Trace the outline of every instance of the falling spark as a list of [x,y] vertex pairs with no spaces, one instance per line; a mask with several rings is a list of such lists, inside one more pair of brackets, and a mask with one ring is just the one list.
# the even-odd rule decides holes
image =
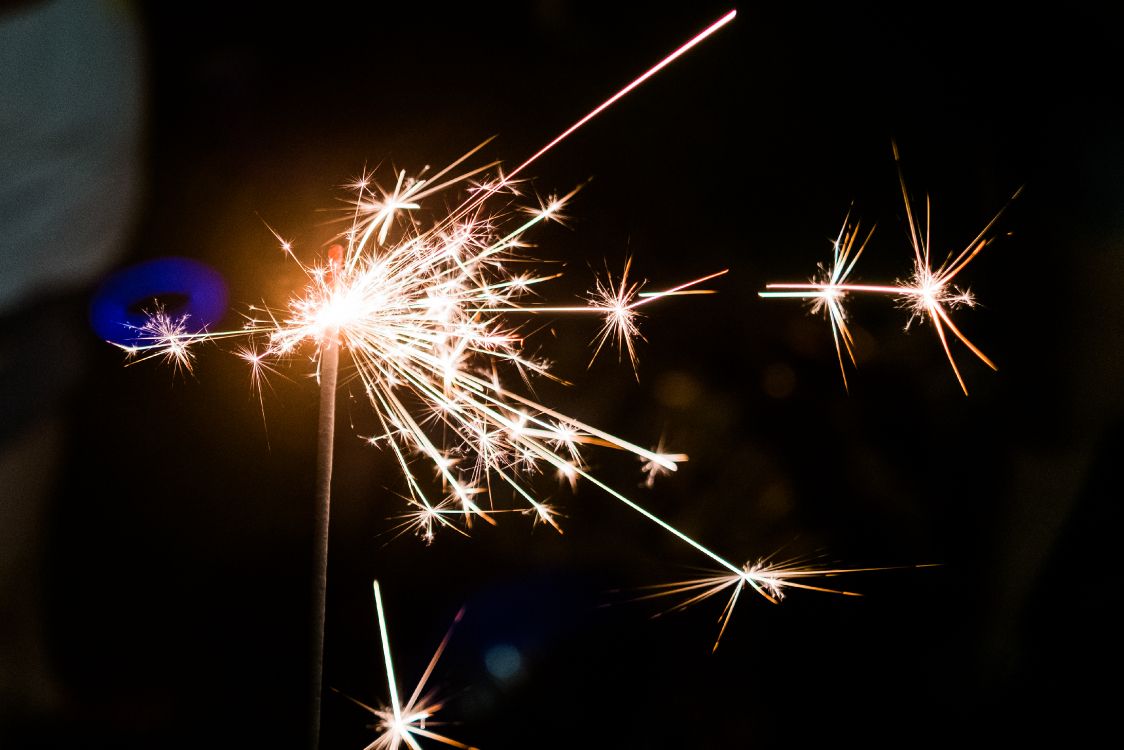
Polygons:
[[843,304],[849,293],[869,293],[890,296],[911,313],[905,330],[918,320],[928,321],[934,329],[955,376],[964,394],[968,394],[966,384],[951,350],[946,328],[968,349],[993,370],[999,369],[953,322],[949,311],[961,307],[974,307],[975,299],[969,290],[954,286],[953,281],[994,238],[989,234],[1008,206],[1022,192],[1020,187],[971,242],[958,253],[950,253],[942,264],[934,269],[930,251],[931,203],[926,197],[924,228],[919,226],[901,167],[900,155],[895,142],[893,151],[909,226],[913,257],[913,268],[909,279],[890,285],[849,284],[848,279],[873,231],[873,227],[856,251],[852,252],[858,233],[858,225],[851,226],[849,213],[834,245],[833,265],[808,283],[776,283],[765,286],[768,291],[758,293],[763,298],[799,298],[811,300],[813,312],[824,311],[831,324],[845,388],[847,384],[844,355],[855,365],[852,338]]
[[443,707],[443,703],[435,699],[433,692],[425,692],[427,684],[452,635],[452,629],[465,613],[463,609],[457,614],[452,625],[438,647],[410,697],[404,703],[400,698],[394,671],[386,624],[386,618],[379,585],[376,579],[373,586],[383,658],[387,677],[390,705],[375,708],[348,696],[343,696],[377,717],[378,721],[373,727],[381,734],[363,750],[397,750],[404,745],[413,750],[421,750],[419,738],[429,739],[463,750],[477,750],[470,746],[433,731],[432,727],[441,725],[432,718]]

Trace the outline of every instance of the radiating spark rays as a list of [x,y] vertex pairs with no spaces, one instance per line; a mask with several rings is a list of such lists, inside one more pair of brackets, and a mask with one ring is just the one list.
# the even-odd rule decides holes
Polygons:
[[[673,472],[684,456],[651,451],[555,411],[504,386],[497,365],[512,365],[522,376],[551,374],[542,364],[522,354],[523,336],[508,319],[518,314],[577,313],[597,316],[614,315],[597,346],[601,348],[611,336],[635,358],[630,340],[637,332],[629,314],[638,305],[685,293],[725,272],[713,274],[640,298],[637,283],[628,280],[629,264],[618,286],[605,285],[589,304],[578,306],[522,306],[519,299],[549,276],[511,276],[507,266],[524,257],[509,248],[574,195],[572,191],[512,230],[502,230],[502,219],[479,206],[455,225],[442,218],[426,230],[413,220],[402,234],[383,244],[381,230],[389,218],[372,222],[361,216],[347,234],[352,245],[326,264],[302,266],[310,283],[290,301],[287,310],[258,307],[241,331],[186,333],[183,322],[155,316],[148,327],[156,333],[137,348],[190,364],[190,344],[239,336],[250,340],[235,352],[251,366],[251,381],[260,391],[264,376],[275,361],[290,357],[307,343],[314,347],[313,360],[318,361],[321,347],[338,337],[382,429],[373,443],[392,446],[406,480],[414,515],[412,524],[426,540],[451,517],[448,501],[458,505],[467,523],[475,516],[494,523],[474,497],[487,494],[493,476],[514,489],[514,496],[527,501],[536,519],[557,528],[553,513],[535,499],[523,481],[542,462],[573,482],[582,474],[582,446],[604,446],[633,453],[643,461],[650,480],[660,469]],[[442,494],[434,498],[410,467],[415,454],[431,463]],[[398,204],[426,193],[421,180],[411,182],[399,173],[392,194]],[[369,175],[356,187],[360,192],[375,189]]]
[[974,307],[975,301],[970,292],[953,286],[953,279],[994,239],[987,236],[1010,204],[1022,192],[1020,187],[971,242],[956,255],[950,254],[935,271],[931,262],[931,204],[927,196],[924,238],[914,218],[914,208],[906,186],[898,147],[894,142],[893,151],[910,230],[910,237],[914,252],[914,264],[913,275],[907,282],[899,283],[902,304],[913,313],[911,319],[927,319],[933,327],[962,390],[967,396],[968,390],[952,353],[944,329],[945,325],[961,343],[993,370],[999,369],[984,353],[963,334],[950,318],[948,311],[960,306]]
[[158,307],[153,313],[149,313],[145,323],[134,328],[137,333],[135,340],[139,342],[132,345],[114,344],[125,351],[134,364],[154,358],[162,358],[165,364],[170,364],[175,372],[193,373],[194,354],[190,348],[191,344],[206,334],[189,334],[187,323],[190,316],[169,316],[162,307]]
[[[726,272],[722,271],[641,298],[626,273],[613,289],[613,301],[566,307],[521,307],[519,300],[537,278],[511,277],[507,267],[521,256],[506,248],[546,217],[542,211],[511,231],[501,230],[502,220],[478,207],[454,225],[442,218],[427,230],[412,221],[401,237],[382,245],[373,224],[355,228],[354,239],[339,263],[306,267],[309,285],[291,300],[287,309],[258,314],[240,331],[187,335],[186,344],[241,335],[250,339],[251,378],[260,377],[268,361],[288,357],[307,344],[314,348],[313,358],[318,360],[320,348],[337,337],[350,357],[353,375],[372,407],[381,428],[372,442],[390,446],[405,478],[411,509],[404,523],[429,542],[436,528],[450,525],[459,515],[467,524],[474,516],[494,524],[493,513],[477,503],[478,496],[489,496],[492,476],[527,503],[534,519],[560,530],[554,510],[531,493],[527,479],[547,467],[572,483],[583,478],[727,568],[737,572],[737,567],[594,477],[586,468],[581,447],[602,445],[639,457],[650,482],[659,471],[674,471],[685,455],[649,450],[554,410],[504,385],[499,366],[512,365],[522,374],[550,375],[544,366],[522,354],[523,337],[508,319],[520,313],[580,313],[599,316],[686,293]],[[434,490],[414,472],[412,455],[431,463],[438,488]],[[408,196],[411,183],[401,179],[395,189]],[[146,347],[159,352],[168,342],[160,338]]]
[[[434,174],[394,171],[390,187],[380,186],[370,171],[354,182],[348,210],[350,225],[337,236],[342,244],[338,256],[306,265],[296,258],[292,243],[274,232],[286,255],[299,264],[308,282],[282,307],[255,307],[242,330],[188,334],[182,320],[163,319],[132,351],[189,365],[191,345],[237,337],[249,340],[241,352],[257,385],[269,365],[309,349],[318,372],[323,351],[338,345],[347,355],[343,382],[355,383],[367,398],[379,427],[371,442],[390,447],[404,477],[409,512],[402,524],[430,541],[436,528],[452,527],[459,516],[467,527],[475,517],[493,523],[492,487],[508,487],[535,520],[560,530],[557,511],[534,496],[529,480],[550,470],[572,484],[584,479],[735,574],[741,569],[591,475],[581,449],[601,445],[630,453],[642,460],[649,483],[660,471],[674,471],[685,455],[648,450],[556,411],[507,387],[505,371],[513,371],[528,384],[535,375],[555,379],[546,363],[524,353],[524,323],[530,315],[576,313],[603,318],[595,348],[616,342],[635,364],[636,309],[659,299],[710,292],[698,286],[727,272],[723,270],[658,292],[644,293],[630,275],[630,261],[620,279],[600,281],[584,304],[572,306],[524,305],[522,300],[558,274],[512,273],[512,268],[527,263],[525,235],[542,223],[559,218],[581,185],[525,214],[513,203],[515,176],[589,120],[735,17],[730,12],[576,123],[510,173],[481,177],[495,163],[473,168],[466,162],[486,144],[479,145]],[[425,200],[456,185],[468,185],[463,202],[430,221]],[[420,459],[432,466],[432,481],[413,466]]]
[[948,311],[961,307],[973,307],[976,303],[971,292],[953,285],[954,278],[995,238],[988,236],[1009,205],[1023,191],[1020,187],[971,242],[958,253],[950,253],[941,265],[934,269],[931,258],[931,202],[926,198],[924,227],[916,220],[914,206],[906,185],[898,148],[894,142],[893,151],[906,212],[913,257],[913,268],[909,279],[890,285],[849,284],[848,279],[873,231],[869,234],[851,258],[850,253],[858,231],[857,224],[850,229],[849,215],[834,246],[833,266],[808,283],[771,283],[758,295],[765,298],[797,298],[811,300],[813,312],[823,310],[830,321],[845,388],[847,384],[844,351],[854,366],[853,344],[843,303],[849,293],[869,293],[894,297],[899,305],[910,312],[906,330],[917,320],[928,321],[933,328],[963,393],[968,395],[968,389],[951,349],[946,329],[970,351],[993,370],[999,369],[953,322]]
[[[666,612],[681,611],[730,590],[730,596],[718,617],[719,629],[712,651],[717,649],[728,626],[738,599],[744,589],[749,588],[771,603],[777,604],[785,597],[786,589],[792,588],[848,596],[862,596],[858,592],[804,583],[804,579],[828,578],[844,574],[893,570],[901,567],[831,568],[811,566],[806,560],[796,559],[774,562],[768,557],[745,563],[740,570],[724,571],[707,571],[704,575],[694,578],[642,587],[641,590],[649,592],[640,596],[635,600],[661,599],[667,597],[680,598]],[[915,565],[908,568],[936,567],[932,565]]]
[[630,256],[626,261],[622,274],[615,283],[607,268],[605,280],[595,279],[595,287],[589,298],[591,307],[602,311],[603,321],[602,328],[594,340],[594,352],[590,360],[591,365],[607,342],[615,343],[619,353],[627,352],[635,375],[638,379],[638,358],[635,346],[635,339],[643,339],[639,329],[637,308],[663,297],[691,294],[710,294],[713,290],[691,288],[726,274],[726,269],[660,292],[644,293],[640,291],[645,282],[628,281],[632,260]]
[[602,328],[594,341],[595,348],[590,361],[591,365],[606,343],[611,340],[617,345],[619,352],[627,351],[634,373],[638,380],[638,360],[634,341],[641,336],[637,320],[638,314],[634,309],[634,300],[644,282],[630,282],[628,277],[631,266],[631,257],[626,262],[618,282],[614,285],[611,275],[607,271],[605,282],[597,279],[590,300],[592,306],[601,308],[604,312]]
[[435,700],[432,692],[426,694],[425,689],[440,658],[448,645],[453,629],[464,613],[463,608],[457,615],[423,673],[410,697],[404,703],[400,697],[394,670],[387,629],[386,618],[379,585],[377,579],[373,585],[382,654],[387,678],[390,706],[375,708],[347,695],[341,694],[350,701],[377,717],[379,721],[374,727],[381,734],[363,750],[398,750],[403,744],[414,750],[421,750],[418,737],[426,738],[463,750],[477,750],[468,745],[431,730],[427,726],[441,726],[431,718],[443,707],[443,703]]
[[[825,269],[821,265],[819,279],[812,284],[813,291],[763,292],[758,294],[763,297],[798,297],[812,300],[812,313],[823,312],[830,323],[844,386],[848,388],[844,353],[855,366],[853,342],[844,305],[847,292],[847,281],[857,262],[874,232],[875,227],[871,228],[856,251],[855,244],[859,236],[860,227],[858,223],[851,225],[849,210],[833,244],[833,259],[830,267]],[[771,285],[767,288],[788,288],[784,285]]]

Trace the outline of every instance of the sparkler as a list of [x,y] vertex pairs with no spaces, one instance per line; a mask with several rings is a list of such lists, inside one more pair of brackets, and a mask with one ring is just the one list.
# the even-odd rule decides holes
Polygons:
[[[675,471],[686,456],[640,447],[530,399],[513,375],[529,383],[533,377],[557,379],[545,362],[524,352],[526,316],[580,314],[599,318],[602,325],[592,340],[593,358],[614,345],[636,370],[641,308],[664,297],[706,293],[702,286],[725,270],[658,291],[645,291],[628,260],[618,278],[606,271],[582,304],[557,306],[527,302],[556,275],[534,271],[523,251],[530,230],[560,217],[577,190],[549,200],[523,217],[510,198],[518,195],[518,175],[572,132],[731,19],[731,12],[607,101],[508,174],[488,172],[497,165],[463,166],[484,144],[434,174],[396,171],[385,189],[368,173],[354,183],[349,227],[339,236],[340,252],[307,266],[298,259],[291,243],[278,236],[282,249],[306,274],[308,285],[282,307],[252,307],[242,330],[191,332],[189,321],[158,314],[143,328],[141,341],[127,350],[140,358],[162,357],[190,371],[196,343],[240,339],[236,354],[246,362],[260,398],[262,380],[271,369],[309,349],[320,385],[316,538],[316,620],[314,626],[314,738],[318,734],[330,494],[337,377],[361,391],[370,404],[378,427],[366,440],[393,453],[408,491],[405,525],[429,543],[440,528],[464,531],[455,521],[494,523],[498,513],[512,511],[495,505],[501,493],[527,505],[517,510],[561,532],[556,510],[530,490],[534,475],[552,471],[571,483],[583,478],[708,558],[719,569],[700,579],[663,584],[651,596],[683,596],[676,610],[729,592],[720,620],[716,649],[743,590],[750,589],[775,604],[788,588],[856,594],[806,583],[814,576],[833,576],[862,569],[800,567],[795,563],[732,563],[591,475],[583,457],[586,448],[596,446],[622,450],[640,459],[649,484],[658,474]],[[354,701],[378,718],[380,735],[367,750],[419,749],[419,738],[469,747],[433,731],[432,717],[442,706],[423,691],[449,638],[445,637],[412,695],[404,704],[397,692],[378,582],[374,586],[391,706],[377,709]],[[796,296],[813,297],[829,312],[842,369],[843,351],[855,362],[843,303],[851,273],[867,242],[846,220],[836,244],[835,264],[826,277]],[[458,186],[467,188],[468,197],[447,214],[429,221],[424,212],[428,198]],[[975,256],[974,252],[943,278],[946,284]],[[922,254],[910,213],[916,253]],[[928,268],[928,234],[923,253]]]
[[844,303],[850,293],[870,293],[895,297],[899,305],[910,312],[906,330],[916,321],[928,321],[933,327],[962,391],[967,395],[967,387],[952,352],[946,329],[970,351],[993,370],[999,369],[955,324],[949,314],[949,310],[975,306],[975,298],[969,290],[953,285],[956,278],[994,238],[989,234],[1010,203],[1021,194],[1021,186],[971,242],[957,253],[950,253],[942,264],[934,269],[930,253],[931,201],[926,197],[924,227],[915,219],[915,208],[906,186],[896,142],[893,151],[909,226],[913,255],[913,268],[909,278],[891,285],[852,284],[848,280],[873,231],[873,227],[855,251],[854,246],[859,234],[859,224],[852,225],[848,214],[834,243],[832,264],[808,283],[773,283],[766,286],[767,291],[758,293],[763,298],[798,298],[812,301],[812,313],[823,312],[830,322],[845,389],[847,385],[845,359],[855,365],[853,344]]
[[425,688],[452,635],[452,629],[464,614],[463,608],[456,616],[453,623],[438,647],[409,699],[404,704],[399,696],[388,638],[385,613],[377,579],[373,585],[383,658],[387,677],[390,705],[375,708],[349,696],[344,696],[379,719],[375,727],[381,734],[363,750],[398,750],[403,744],[412,750],[422,750],[417,738],[427,738],[463,750],[477,750],[468,745],[433,731],[431,727],[438,725],[432,718],[443,706],[431,692],[426,693]]
[[[518,196],[517,175],[582,125],[735,17],[732,10],[569,128],[510,173],[485,176],[496,163],[470,168],[463,166],[487,141],[432,175],[395,172],[392,188],[383,188],[367,173],[354,183],[349,225],[325,263],[305,265],[296,256],[292,243],[278,236],[282,251],[302,268],[309,284],[282,308],[253,307],[242,330],[189,333],[186,321],[155,317],[151,334],[126,349],[131,354],[165,358],[189,368],[196,343],[236,338],[249,341],[235,352],[250,366],[251,381],[259,386],[268,371],[310,344],[321,388],[318,464],[317,597],[314,690],[319,695],[336,372],[340,351],[346,352],[351,366],[344,379],[363,389],[379,428],[365,440],[392,452],[406,482],[408,510],[402,524],[430,543],[440,527],[462,531],[476,519],[493,524],[498,513],[519,511],[560,531],[556,510],[531,492],[530,479],[549,470],[571,484],[584,479],[719,565],[728,585],[747,586],[774,602],[782,579],[846,572],[736,565],[592,475],[583,458],[584,447],[613,448],[639,457],[649,484],[658,474],[675,471],[686,455],[645,448],[559,412],[506,385],[501,373],[512,372],[528,383],[535,376],[558,380],[546,362],[523,353],[524,335],[516,317],[575,314],[599,316],[603,324],[593,340],[594,358],[611,343],[627,354],[635,369],[639,309],[662,298],[709,293],[699,286],[724,274],[724,270],[658,291],[642,291],[644,283],[633,280],[630,260],[619,277],[599,278],[584,304],[556,306],[521,302],[558,275],[526,271],[525,234],[542,223],[558,219],[580,187],[528,211],[507,204],[497,210],[491,205],[501,196]],[[456,185],[467,185],[468,198],[431,224],[421,220],[425,200]],[[527,505],[523,508],[495,507],[494,500],[500,491]],[[415,467],[415,456],[429,464],[436,480],[429,482]]]
[[[395,172],[392,188],[382,188],[369,173],[355,182],[349,226],[324,262],[305,265],[298,260],[290,242],[277,236],[283,251],[301,267],[309,283],[283,307],[252,307],[241,330],[190,332],[187,319],[157,313],[126,352],[141,358],[162,357],[190,371],[194,346],[205,341],[245,340],[235,353],[250,366],[251,379],[259,388],[265,373],[310,345],[321,390],[318,455],[316,546],[317,561],[313,680],[313,745],[318,734],[335,393],[340,351],[346,351],[350,365],[343,379],[363,390],[379,427],[367,441],[392,451],[408,488],[408,526],[429,542],[438,527],[456,528],[454,520],[495,522],[494,496],[501,491],[526,504],[536,521],[558,528],[555,509],[533,496],[529,478],[550,469],[569,482],[585,479],[760,591],[758,571],[736,566],[591,475],[581,449],[593,445],[625,451],[639,458],[649,479],[662,471],[673,472],[686,456],[646,449],[547,407],[505,384],[502,373],[514,373],[527,383],[535,376],[556,379],[546,362],[523,353],[524,333],[515,316],[586,314],[602,318],[593,357],[611,342],[627,352],[635,370],[639,308],[661,298],[708,292],[699,286],[727,272],[721,271],[659,291],[646,292],[630,276],[630,261],[619,278],[599,280],[584,305],[548,306],[521,302],[558,274],[512,271],[524,265],[525,234],[545,221],[557,219],[577,190],[551,199],[518,220],[513,205],[492,206],[502,196],[517,196],[517,175],[597,115],[732,20],[737,12],[730,11],[561,133],[508,174],[486,175],[497,163],[471,168],[462,166],[482,148],[481,144],[435,174]],[[449,213],[429,223],[421,220],[425,200],[458,185],[468,187],[468,196]],[[415,456],[429,463],[436,481],[428,482],[415,468]]]
[[[302,267],[309,284],[282,309],[253,306],[241,330],[188,333],[187,321],[157,314],[126,351],[143,359],[161,356],[189,369],[195,344],[234,338],[249,340],[236,353],[250,365],[252,382],[258,384],[277,361],[294,357],[303,345],[311,344],[324,400],[330,399],[338,351],[347,351],[353,370],[348,380],[361,386],[372,407],[381,431],[366,440],[392,450],[406,480],[415,528],[428,542],[437,527],[452,527],[451,518],[495,520],[478,501],[484,496],[490,502],[496,487],[506,487],[546,521],[553,511],[534,497],[520,479],[550,468],[566,479],[586,478],[633,507],[639,507],[589,475],[579,449],[592,444],[638,455],[649,467],[673,472],[685,457],[646,449],[538,403],[503,384],[499,369],[510,368],[528,382],[532,376],[554,377],[545,362],[522,353],[523,335],[509,316],[578,313],[603,317],[597,352],[611,339],[627,348],[633,360],[638,309],[660,298],[708,292],[698,286],[727,272],[722,271],[660,291],[640,292],[641,284],[629,280],[630,263],[618,281],[599,281],[587,304],[572,306],[521,305],[519,301],[558,274],[514,273],[511,269],[528,260],[519,253],[528,230],[557,217],[578,189],[547,202],[511,229],[505,227],[515,213],[509,208],[489,213],[485,204],[499,195],[515,195],[516,175],[592,117],[734,18],[731,11],[590,113],[510,173],[471,184],[467,200],[426,228],[406,213],[420,212],[422,201],[456,184],[465,184],[496,164],[455,172],[485,144],[481,144],[432,176],[396,174],[393,189],[383,189],[367,174],[355,184],[350,227],[339,237],[344,242],[326,264],[301,265],[288,241],[280,239],[282,250]],[[416,454],[429,461],[442,489],[439,497],[428,491],[410,459]],[[331,428],[321,419],[322,442],[331,444]],[[399,224],[406,225],[400,238],[391,234]]]

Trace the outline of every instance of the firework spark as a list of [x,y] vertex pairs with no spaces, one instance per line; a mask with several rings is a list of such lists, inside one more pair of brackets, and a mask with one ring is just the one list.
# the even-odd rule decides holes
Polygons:
[[165,364],[170,364],[175,372],[193,373],[194,357],[191,345],[200,339],[200,335],[189,331],[188,316],[174,316],[167,313],[162,306],[158,305],[141,326],[129,326],[135,333],[134,339],[136,343],[128,345],[117,344],[135,364],[154,358],[161,358]]
[[435,652],[409,699],[404,702],[400,698],[394,671],[387,630],[386,619],[379,585],[376,579],[373,586],[383,657],[387,678],[390,704],[375,708],[347,695],[343,696],[377,717],[378,721],[373,727],[380,735],[363,750],[398,750],[404,745],[412,750],[421,750],[419,738],[429,739],[463,750],[476,750],[470,746],[433,731],[432,727],[442,725],[433,720],[434,715],[443,708],[443,703],[436,699],[432,691],[426,693],[426,686],[451,637],[453,628],[463,615],[463,609],[457,614],[452,625]]
[[[830,322],[845,389],[847,384],[845,357],[855,366],[852,336],[844,303],[847,292],[847,281],[874,231],[873,226],[856,251],[854,246],[859,234],[859,225],[850,223],[850,212],[848,211],[838,235],[833,244],[833,260],[829,269],[820,264],[820,273],[814,281],[814,291],[782,291],[758,293],[763,297],[791,297],[812,299],[812,313],[823,312]],[[785,285],[770,284],[768,288],[789,288]]]
[[[595,354],[613,342],[635,363],[639,307],[667,297],[707,293],[700,285],[723,274],[724,270],[659,291],[642,292],[627,262],[620,278],[600,280],[583,304],[567,306],[528,304],[526,300],[559,274],[537,272],[525,252],[528,231],[561,215],[580,187],[527,211],[516,204],[515,176],[618,99],[729,22],[737,15],[732,10],[589,113],[511,172],[490,171],[498,162],[466,167],[487,141],[435,173],[394,171],[388,187],[380,186],[374,174],[364,174],[353,183],[347,229],[338,236],[338,251],[327,260],[302,264],[290,241],[275,233],[284,253],[302,268],[308,283],[282,307],[254,306],[241,330],[187,333],[185,320],[166,320],[129,350],[189,365],[192,346],[207,341],[244,340],[236,353],[251,366],[251,379],[259,386],[269,369],[308,350],[319,378],[337,351],[346,357],[340,380],[360,390],[372,407],[376,428],[367,440],[392,452],[406,482],[407,527],[429,542],[440,527],[462,530],[455,521],[495,523],[500,496],[516,501],[535,520],[560,530],[556,509],[536,498],[531,480],[549,472],[566,482],[588,481],[736,575],[741,569],[591,475],[584,457],[586,447],[614,448],[638,457],[648,478],[675,470],[686,456],[642,447],[566,415],[525,395],[535,378],[559,380],[547,362],[525,351],[526,322],[531,316],[581,314],[601,318],[603,327],[594,338]],[[425,201],[458,186],[465,187],[466,198],[447,213],[429,219]]]
[[758,293],[763,298],[799,298],[812,301],[812,312],[823,311],[830,322],[845,387],[847,383],[844,356],[854,365],[853,343],[844,306],[847,296],[852,293],[880,294],[895,298],[899,305],[910,312],[906,330],[916,321],[928,321],[935,331],[961,389],[967,395],[967,387],[953,354],[946,329],[975,355],[993,370],[998,368],[953,322],[949,311],[961,307],[972,307],[977,303],[969,289],[954,286],[954,280],[982,250],[994,240],[990,233],[1008,206],[1022,192],[1020,187],[969,244],[957,253],[949,253],[944,262],[934,269],[931,257],[931,205],[927,196],[924,227],[915,219],[915,209],[906,185],[896,142],[893,151],[909,226],[914,259],[910,277],[891,285],[850,284],[848,280],[873,231],[873,227],[856,251],[852,252],[859,230],[858,224],[851,226],[849,213],[834,244],[833,264],[807,283],[776,283],[765,286],[768,291]]
[[[739,572],[720,570],[705,571],[703,575],[695,578],[643,587],[648,593],[638,597],[639,601],[669,597],[680,597],[679,601],[671,606],[668,612],[680,611],[730,590],[730,595],[718,618],[719,630],[711,651],[716,651],[729,623],[738,599],[744,590],[750,589],[771,603],[778,604],[785,597],[787,589],[791,588],[849,596],[861,596],[861,593],[802,582],[809,579],[829,578],[845,574],[899,569],[894,567],[846,568],[816,567],[804,559],[775,561],[771,557],[745,563]],[[936,567],[930,564],[908,566],[914,568]]]

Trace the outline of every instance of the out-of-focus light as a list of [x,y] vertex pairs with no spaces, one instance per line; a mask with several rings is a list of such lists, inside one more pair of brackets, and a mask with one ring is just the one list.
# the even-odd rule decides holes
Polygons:
[[227,285],[222,276],[210,266],[195,260],[176,257],[167,257],[144,262],[126,268],[113,275],[98,288],[91,301],[90,314],[91,325],[101,338],[120,345],[131,346],[152,335],[144,330],[158,313],[185,324],[185,332],[193,333],[205,330],[222,319],[227,309]]

